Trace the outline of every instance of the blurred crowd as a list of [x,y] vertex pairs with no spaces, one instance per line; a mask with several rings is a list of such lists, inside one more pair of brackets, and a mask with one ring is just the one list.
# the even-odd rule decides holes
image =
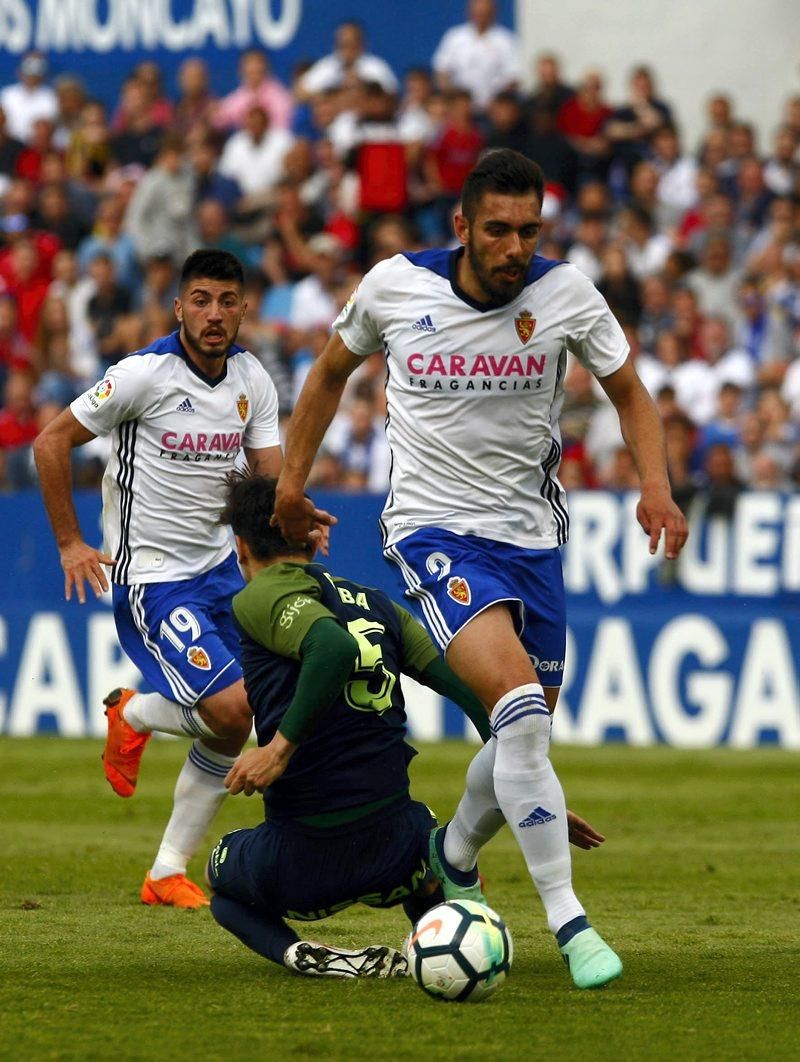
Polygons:
[[[711,512],[727,515],[741,489],[794,489],[800,481],[800,96],[789,97],[770,130],[757,130],[739,114],[735,91],[719,91],[703,102],[705,130],[697,143],[683,143],[680,119],[646,65],[631,70],[626,100],[607,100],[600,66],[568,85],[556,54],[524,56],[514,33],[496,24],[493,0],[470,0],[463,23],[446,32],[427,67],[395,72],[369,48],[358,23],[340,23],[329,54],[298,65],[288,86],[275,77],[263,50],[240,54],[237,89],[220,99],[212,95],[205,61],[190,56],[179,69],[177,94],[166,94],[158,64],[144,61],[131,70],[111,108],[93,98],[78,74],[50,79],[45,56],[34,52],[22,57],[16,82],[0,88],[0,490],[14,490],[36,483],[29,445],[42,427],[121,356],[176,328],[173,305],[180,262],[195,247],[220,247],[235,253],[246,266],[248,311],[239,339],[263,361],[278,389],[282,416],[288,417],[309,367],[324,346],[332,321],[367,268],[397,252],[452,243],[451,216],[467,174],[484,150],[509,146],[540,162],[547,180],[539,254],[572,262],[596,283],[627,333],[640,375],[663,415],[672,488],[682,506],[700,497]],[[313,481],[327,488],[384,491],[388,481],[382,358],[375,354],[355,375],[313,471]],[[566,378],[561,479],[568,488],[634,489],[638,481],[611,408],[593,378],[573,361]],[[75,480],[84,487],[99,483],[106,445],[99,440],[76,453]],[[535,85],[529,93],[520,88],[532,63]]]

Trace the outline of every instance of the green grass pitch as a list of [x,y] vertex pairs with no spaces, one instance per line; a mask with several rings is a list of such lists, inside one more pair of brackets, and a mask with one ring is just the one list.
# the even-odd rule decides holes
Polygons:
[[[507,985],[489,1003],[469,1007],[430,1001],[412,982],[346,982],[293,977],[256,957],[216,926],[208,913],[144,908],[137,892],[166,820],[175,778],[187,748],[180,742],[154,742],[147,750],[137,795],[128,802],[114,797],[101,775],[98,741],[1,739],[0,744],[0,1058],[9,1059],[403,1059],[489,1060],[784,1059],[799,1058],[800,837],[796,754],[774,750],[693,752],[662,749],[556,749],[553,755],[572,807],[605,832],[609,840],[599,852],[573,852],[577,889],[597,927],[624,957],[624,979],[595,993],[574,990],[544,924],[543,914],[511,835],[505,830],[486,848],[482,862],[490,901],[509,923],[517,953]],[[414,792],[446,819],[456,804],[471,749],[458,742],[423,747],[414,769]],[[373,912],[359,907],[312,926],[307,935],[346,946],[374,942],[399,943],[407,929],[401,911]],[[224,830],[259,821],[260,800],[230,799],[191,870],[199,880],[208,848]]]

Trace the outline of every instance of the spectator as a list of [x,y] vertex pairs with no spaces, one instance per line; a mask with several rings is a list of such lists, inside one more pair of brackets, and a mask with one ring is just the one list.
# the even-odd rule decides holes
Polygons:
[[139,312],[151,309],[162,315],[166,323],[165,331],[170,332],[178,327],[174,311],[174,301],[179,296],[178,277],[176,265],[171,255],[164,253],[148,256],[143,265],[143,279],[141,285],[136,287],[136,297],[132,299],[132,304]]
[[375,404],[369,387],[358,391],[347,413],[341,414],[334,420],[325,442],[326,451],[339,464],[339,488],[350,491],[367,491],[384,494],[389,485],[390,454],[381,417],[376,415]]
[[10,294],[0,294],[0,392],[5,386],[6,381],[11,371],[28,371],[31,367],[31,345],[19,329],[16,300]]
[[126,215],[126,227],[131,236],[140,263],[155,255],[170,255],[177,264],[181,263],[192,249],[191,219],[193,195],[193,177],[185,163],[184,142],[175,134],[167,134],[163,139],[153,168],[147,172],[136,187]]
[[334,51],[316,61],[299,80],[296,91],[299,99],[307,100],[343,87],[352,87],[358,81],[379,83],[386,93],[397,94],[399,87],[397,79],[389,66],[383,59],[365,52],[365,40],[362,26],[354,20],[348,20],[336,26]]
[[9,133],[7,117],[4,110],[0,106],[0,197],[5,192],[11,177],[16,171],[16,162],[24,148],[24,144]]
[[219,174],[237,180],[246,196],[255,197],[258,202],[265,202],[283,173],[284,159],[293,141],[292,135],[284,128],[271,128],[268,113],[261,105],[254,105],[247,111],[244,128],[232,135],[225,144],[219,165]]
[[724,236],[712,236],[707,241],[700,266],[688,275],[687,284],[696,295],[701,312],[726,317],[732,324],[735,316],[736,296],[741,280],[741,274],[732,266],[730,241]]
[[140,278],[135,245],[132,236],[123,230],[124,212],[123,202],[117,195],[109,194],[99,201],[94,228],[91,234],[80,243],[77,249],[77,259],[80,272],[86,273],[92,260],[100,252],[107,253],[112,259],[119,282],[132,291]]
[[536,80],[533,90],[528,98],[527,105],[530,114],[540,111],[547,111],[555,120],[562,105],[574,95],[574,89],[563,81],[559,58],[553,52],[543,52],[537,57],[535,66]]
[[461,89],[454,89],[447,93],[447,118],[444,128],[430,147],[425,165],[426,182],[429,193],[435,197],[439,218],[439,233],[445,240],[450,236],[450,212],[459,199],[465,178],[476,163],[484,144],[484,139],[472,117],[472,101],[468,91]]
[[95,291],[88,303],[88,318],[91,325],[100,362],[101,374],[127,354],[130,348],[126,347],[120,330],[121,319],[131,311],[132,307],[131,293],[117,281],[113,260],[110,255],[101,252],[96,254],[90,265],[90,272],[95,285]]
[[73,132],[66,149],[66,163],[69,176],[93,189],[100,187],[114,160],[111,143],[111,132],[107,122],[106,111],[102,104],[96,101],[88,101],[82,109],[77,127]]
[[447,91],[455,88],[468,91],[478,110],[485,111],[490,101],[500,92],[517,90],[522,74],[522,68],[518,38],[509,30],[496,24],[496,6],[494,0],[469,0],[467,7],[467,21],[446,31],[433,55],[432,64],[440,90]]
[[662,126],[672,124],[672,114],[668,105],[656,97],[652,72],[647,66],[639,65],[632,70],[629,80],[629,98],[626,104],[614,110],[605,126],[604,133],[610,142],[613,163],[618,170],[617,175],[623,189],[635,164],[648,156],[651,138]]
[[37,226],[58,238],[61,246],[74,251],[87,234],[87,229],[80,217],[72,209],[64,187],[55,183],[44,186],[39,193],[37,210],[34,219]]
[[592,179],[603,180],[608,168],[610,153],[609,141],[604,132],[604,128],[613,111],[603,99],[603,80],[598,71],[588,71],[582,79],[577,92],[562,105],[557,115],[557,130],[564,135],[576,154],[579,182]]
[[703,356],[713,372],[716,392],[724,383],[733,382],[745,391],[755,383],[755,366],[750,356],[746,351],[731,344],[731,331],[727,318],[721,316],[707,315],[702,322],[700,330],[700,339]]
[[29,371],[13,370],[7,378],[3,392],[3,407],[0,411],[0,486],[4,489],[19,489],[33,485],[34,481],[30,456],[30,447],[38,432],[38,427],[33,397],[35,380]]
[[[556,117],[549,108],[543,107],[533,109],[529,114],[529,154],[541,166],[548,186],[563,190],[571,196],[580,195],[583,188],[578,188],[578,156],[566,137],[558,130]],[[579,209],[584,213],[597,208],[578,205]],[[603,205],[600,209],[604,210],[607,204],[604,197]],[[605,185],[603,191],[605,196]]]
[[742,241],[749,241],[764,224],[773,195],[765,185],[762,165],[758,159],[751,156],[740,161],[735,180],[735,225]]
[[656,341],[661,332],[671,329],[674,325],[674,318],[671,307],[671,288],[663,275],[652,274],[642,280],[641,289],[642,312],[639,320],[638,339],[645,350],[652,352],[655,348]]
[[486,137],[486,149],[509,148],[532,157],[529,128],[525,118],[520,100],[515,92],[507,90],[500,93],[489,102],[487,113],[488,122]]
[[164,135],[163,128],[153,118],[151,102],[147,87],[135,75],[131,75],[125,81],[115,122],[116,126],[111,139],[111,153],[118,164],[123,167],[134,164],[147,168],[152,166],[158,153],[160,144]]
[[200,201],[195,208],[195,216],[197,227],[198,247],[222,249],[234,255],[244,263],[248,263],[256,250],[249,247],[231,232],[231,218],[223,203],[217,199],[209,198]]
[[195,204],[210,199],[218,201],[229,216],[234,214],[242,197],[242,189],[238,179],[220,172],[219,167],[219,154],[214,139],[208,134],[197,132],[189,139],[189,155],[191,170],[193,177],[193,197]]
[[315,328],[328,327],[338,312],[335,297],[335,289],[343,267],[343,249],[336,238],[326,233],[319,233],[308,241],[307,248],[310,270],[309,275],[296,284],[293,294],[290,313],[290,325],[299,332],[308,332]]
[[800,163],[797,158],[800,147],[800,133],[796,133],[789,125],[783,125],[776,132],[771,156],[766,162],[764,168],[764,181],[767,189],[775,196],[789,196],[797,192],[800,187]]
[[143,88],[149,115],[152,122],[158,129],[165,130],[173,125],[174,111],[173,105],[164,93],[161,67],[155,61],[145,60],[136,65],[133,76]]
[[617,242],[605,248],[602,258],[603,271],[597,286],[621,324],[637,325],[641,312],[641,303],[638,284],[629,266],[625,248]]
[[728,521],[732,520],[735,512],[737,499],[745,486],[736,474],[733,452],[729,444],[717,443],[708,448],[703,464],[705,476],[705,514],[707,518],[719,517]]
[[36,184],[40,183],[43,160],[46,155],[54,151],[53,140],[56,125],[52,119],[41,117],[34,119],[28,141],[16,161],[15,172],[16,176]]
[[33,51],[26,54],[19,64],[19,81],[0,90],[0,107],[5,113],[9,136],[26,144],[33,134],[34,124],[39,118],[55,122],[58,116],[58,100],[55,92],[45,81],[48,69],[47,60],[41,52]]
[[287,131],[291,126],[293,104],[291,95],[284,85],[272,75],[266,54],[258,49],[249,49],[242,54],[239,64],[239,87],[219,101],[214,116],[215,125],[222,130],[240,130],[247,127],[252,110],[257,107],[267,115],[269,127],[275,130]]
[[698,180],[698,168],[696,160],[682,153],[677,131],[673,125],[664,124],[653,134],[651,142],[651,160],[659,175],[657,187],[658,217],[660,225],[670,228],[675,226],[695,205],[699,197]]
[[64,152],[80,125],[82,112],[87,100],[85,86],[79,77],[68,74],[64,74],[55,79],[54,86],[58,102],[58,116],[55,137],[55,142],[57,149]]
[[597,285],[603,273],[602,256],[608,235],[606,221],[602,214],[590,213],[585,215],[579,220],[576,230],[576,237],[565,258],[574,264]]
[[37,333],[41,311],[48,292],[49,280],[42,272],[40,256],[35,243],[31,237],[27,236],[14,242],[11,247],[8,259],[3,263],[5,267],[3,277],[6,283],[6,291],[15,299],[18,313],[18,328],[27,341],[32,343]]
[[179,96],[174,113],[174,130],[180,135],[187,139],[193,135],[203,135],[212,127],[217,101],[210,91],[208,66],[204,60],[196,56],[190,56],[181,63],[177,76],[179,91]]
[[635,278],[640,281],[649,276],[660,273],[672,248],[671,240],[666,234],[656,231],[652,216],[645,208],[634,206],[625,210],[620,216],[619,226],[629,267]]
[[743,389],[733,382],[725,382],[720,387],[716,397],[716,407],[713,416],[700,432],[698,442],[698,449],[702,458],[710,446],[721,443],[731,448],[734,452],[739,443],[740,427],[742,408]]
[[692,466],[695,430],[690,420],[683,413],[668,417],[664,423],[665,441],[669,479],[673,499],[683,512],[687,513],[698,491],[700,484]]
[[428,106],[433,90],[433,83],[430,71],[423,67],[413,67],[406,72],[404,82],[404,92],[398,110],[398,124],[401,138],[405,143],[423,145],[431,141],[437,129],[429,113]]

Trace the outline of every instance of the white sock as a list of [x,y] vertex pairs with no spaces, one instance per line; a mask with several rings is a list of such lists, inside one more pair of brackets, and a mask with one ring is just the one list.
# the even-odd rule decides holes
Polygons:
[[155,731],[179,736],[202,737],[212,737],[216,736],[203,720],[196,708],[189,708],[169,700],[158,693],[143,694],[138,692],[126,704],[123,710],[123,717],[128,724],[139,733],[148,733]]
[[188,862],[197,849],[227,793],[223,781],[236,759],[211,750],[199,740],[194,742],[178,778],[174,795],[173,810],[150,874],[156,880],[175,874],[185,874]]
[[563,791],[548,756],[550,740],[551,721],[541,685],[527,684],[508,692],[495,706],[490,717],[497,744],[494,779],[496,797],[522,851],[528,868],[544,905],[550,930],[555,933],[570,920],[586,913],[572,890],[566,806]]
[[505,822],[505,818],[498,806],[494,789],[493,774],[497,742],[492,737],[477,753],[468,767],[466,778],[466,789],[444,835],[444,856],[448,863],[460,871],[468,872],[475,867],[479,850],[496,834]]

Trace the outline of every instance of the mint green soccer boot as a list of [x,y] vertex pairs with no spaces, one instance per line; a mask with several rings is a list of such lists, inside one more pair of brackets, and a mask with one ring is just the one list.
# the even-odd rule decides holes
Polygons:
[[607,945],[596,931],[588,925],[577,932],[559,948],[576,987],[583,989],[599,988],[620,976],[623,970],[622,962],[613,950]]
[[464,872],[450,866],[445,859],[443,849],[445,832],[447,825],[432,829],[429,838],[429,849],[428,862],[433,873],[439,880],[446,900],[471,900],[486,906],[486,899],[482,890],[477,868],[470,872]]

